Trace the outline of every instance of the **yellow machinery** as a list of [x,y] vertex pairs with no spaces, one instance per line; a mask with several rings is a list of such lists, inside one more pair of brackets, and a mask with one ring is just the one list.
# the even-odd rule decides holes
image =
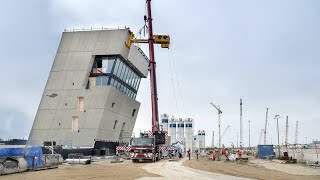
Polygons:
[[[161,48],[169,48],[170,40],[170,36],[168,35],[153,35],[153,39],[155,44],[161,44]],[[139,39],[135,38],[134,33],[132,32],[130,32],[130,36],[128,40],[126,45],[130,48],[131,44],[134,43],[149,43],[149,40],[147,39]]]

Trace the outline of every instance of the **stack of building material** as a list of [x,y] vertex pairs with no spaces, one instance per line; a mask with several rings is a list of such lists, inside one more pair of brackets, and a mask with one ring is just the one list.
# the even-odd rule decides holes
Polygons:
[[33,170],[37,168],[40,168],[44,166],[44,162],[42,156],[42,148],[40,147],[20,147],[8,146],[10,147],[0,148],[0,157],[11,157],[15,158],[20,157],[24,158],[27,163],[28,167],[29,170]]

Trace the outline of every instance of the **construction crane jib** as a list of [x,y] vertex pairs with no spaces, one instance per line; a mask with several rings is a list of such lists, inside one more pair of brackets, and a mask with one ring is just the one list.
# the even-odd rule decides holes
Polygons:
[[222,111],[216,106],[211,102],[210,104],[217,109],[219,114],[222,114]]
[[222,134],[220,139],[222,140],[222,139],[230,126],[228,125],[227,127]]

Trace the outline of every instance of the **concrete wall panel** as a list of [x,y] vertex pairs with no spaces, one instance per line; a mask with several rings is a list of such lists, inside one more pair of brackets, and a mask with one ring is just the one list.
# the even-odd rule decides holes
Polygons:
[[145,56],[143,56],[136,46],[132,44],[129,52],[128,59],[144,76],[145,77],[149,76],[148,75],[148,69],[149,63]]
[[93,55],[99,55],[112,54],[116,55],[119,54],[126,59],[128,57],[129,49],[125,44],[127,40],[129,37],[129,31],[125,29],[121,30],[101,31],[99,31],[99,37],[97,41],[96,45],[93,51]]
[[104,110],[102,109],[90,109],[86,111],[85,120],[83,123],[84,123],[84,127],[89,129],[92,128],[98,129],[100,125],[100,119],[102,118]]

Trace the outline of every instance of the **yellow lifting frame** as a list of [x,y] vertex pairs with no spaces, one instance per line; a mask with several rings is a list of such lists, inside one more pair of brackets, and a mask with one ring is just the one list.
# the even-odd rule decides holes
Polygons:
[[[154,43],[157,44],[161,44],[161,48],[169,48],[170,40],[170,36],[168,35],[153,35]],[[147,39],[136,39],[133,32],[130,31],[130,35],[128,40],[126,44],[128,48],[129,47],[130,49],[131,44],[134,43],[149,43],[149,40]]]

